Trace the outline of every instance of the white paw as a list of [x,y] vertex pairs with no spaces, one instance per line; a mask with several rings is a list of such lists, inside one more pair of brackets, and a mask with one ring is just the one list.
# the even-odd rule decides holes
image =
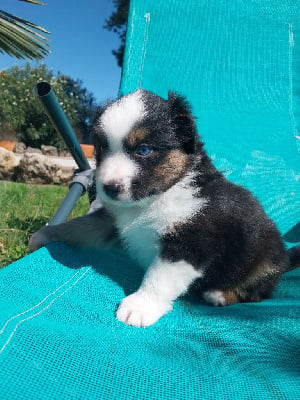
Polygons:
[[168,302],[163,302],[157,299],[156,301],[150,298],[143,293],[137,292],[131,295],[130,295],[123,299],[117,311],[116,316],[118,320],[132,326],[141,327],[146,327],[151,325],[155,323],[159,318],[172,309],[172,304]]
[[215,306],[225,306],[227,303],[222,291],[217,290],[213,290],[211,291],[207,291],[203,293],[203,297],[206,302],[211,304]]
[[40,248],[48,243],[48,239],[47,236],[43,230],[45,228],[42,228],[42,229],[33,234],[30,239],[28,246],[30,251],[34,251]]

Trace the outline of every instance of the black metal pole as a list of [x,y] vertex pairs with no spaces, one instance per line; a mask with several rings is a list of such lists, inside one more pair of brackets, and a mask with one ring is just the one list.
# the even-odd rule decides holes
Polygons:
[[83,193],[84,192],[84,188],[80,183],[76,183],[71,186],[69,191],[52,218],[49,222],[48,225],[56,225],[66,221],[77,201]]
[[86,170],[91,168],[80,146],[72,128],[51,86],[48,82],[38,82],[35,87],[35,93],[43,105],[49,117],[55,128],[65,141],[80,170]]
[[70,124],[50,84],[46,82],[38,82],[35,87],[35,93],[43,105],[47,114],[55,128],[62,137],[66,143],[79,168],[79,172],[76,173],[68,193],[53,217],[49,222],[48,225],[56,225],[60,223],[65,222],[79,198],[93,182],[93,172],[81,148]]

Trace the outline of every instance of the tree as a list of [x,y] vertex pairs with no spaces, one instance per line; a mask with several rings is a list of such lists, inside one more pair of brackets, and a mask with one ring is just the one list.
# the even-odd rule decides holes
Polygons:
[[39,101],[33,94],[33,88],[37,81],[46,81],[50,82],[57,96],[64,111],[80,141],[86,140],[91,128],[96,107],[95,100],[92,94],[82,87],[82,82],[71,78],[60,73],[56,75],[44,65],[34,68],[27,64],[24,68],[14,67],[0,73],[0,88],[1,92],[0,103],[0,134],[5,135],[5,132],[13,132],[18,139],[27,145],[39,148],[42,144],[53,145],[61,149],[65,148],[65,144],[56,132],[45,113]]
[[[47,40],[40,32],[49,34],[49,32],[42,27],[2,10],[0,10],[0,53],[5,53],[20,59],[42,59],[50,52]],[[38,5],[45,5],[41,1],[35,0],[19,0],[22,1]]]
[[118,35],[121,41],[120,47],[116,50],[111,51],[116,58],[118,64],[121,68],[123,64],[125,46],[125,42],[129,7],[130,0],[113,0],[114,5],[116,9],[112,14],[105,22],[104,28],[114,32]]
[[64,93],[67,97],[67,102],[71,98],[75,99],[76,121],[74,121],[74,128],[75,132],[83,143],[90,143],[91,139],[91,127],[94,123],[95,115],[97,111],[97,106],[95,102],[95,99],[92,93],[82,86],[82,81],[73,79],[68,76],[63,76],[62,88]]

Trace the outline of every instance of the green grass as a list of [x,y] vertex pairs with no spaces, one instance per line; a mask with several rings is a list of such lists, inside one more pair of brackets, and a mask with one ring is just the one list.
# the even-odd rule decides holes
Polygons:
[[[52,217],[68,190],[66,186],[55,186],[49,185],[45,186],[37,185],[27,185],[18,183],[4,182],[0,182],[0,267],[4,266],[22,257],[28,253],[27,245],[31,234],[47,223]],[[82,215],[86,213],[89,205],[87,196],[82,196],[76,205],[71,215],[72,218]]]

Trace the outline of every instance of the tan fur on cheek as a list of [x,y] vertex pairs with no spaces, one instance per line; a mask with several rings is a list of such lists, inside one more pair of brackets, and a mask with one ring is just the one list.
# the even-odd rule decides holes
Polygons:
[[182,178],[187,170],[188,164],[188,160],[189,158],[187,154],[179,150],[171,150],[160,165],[156,167],[153,171],[153,178],[156,179],[160,182],[164,182],[165,186],[169,187],[175,183]]

